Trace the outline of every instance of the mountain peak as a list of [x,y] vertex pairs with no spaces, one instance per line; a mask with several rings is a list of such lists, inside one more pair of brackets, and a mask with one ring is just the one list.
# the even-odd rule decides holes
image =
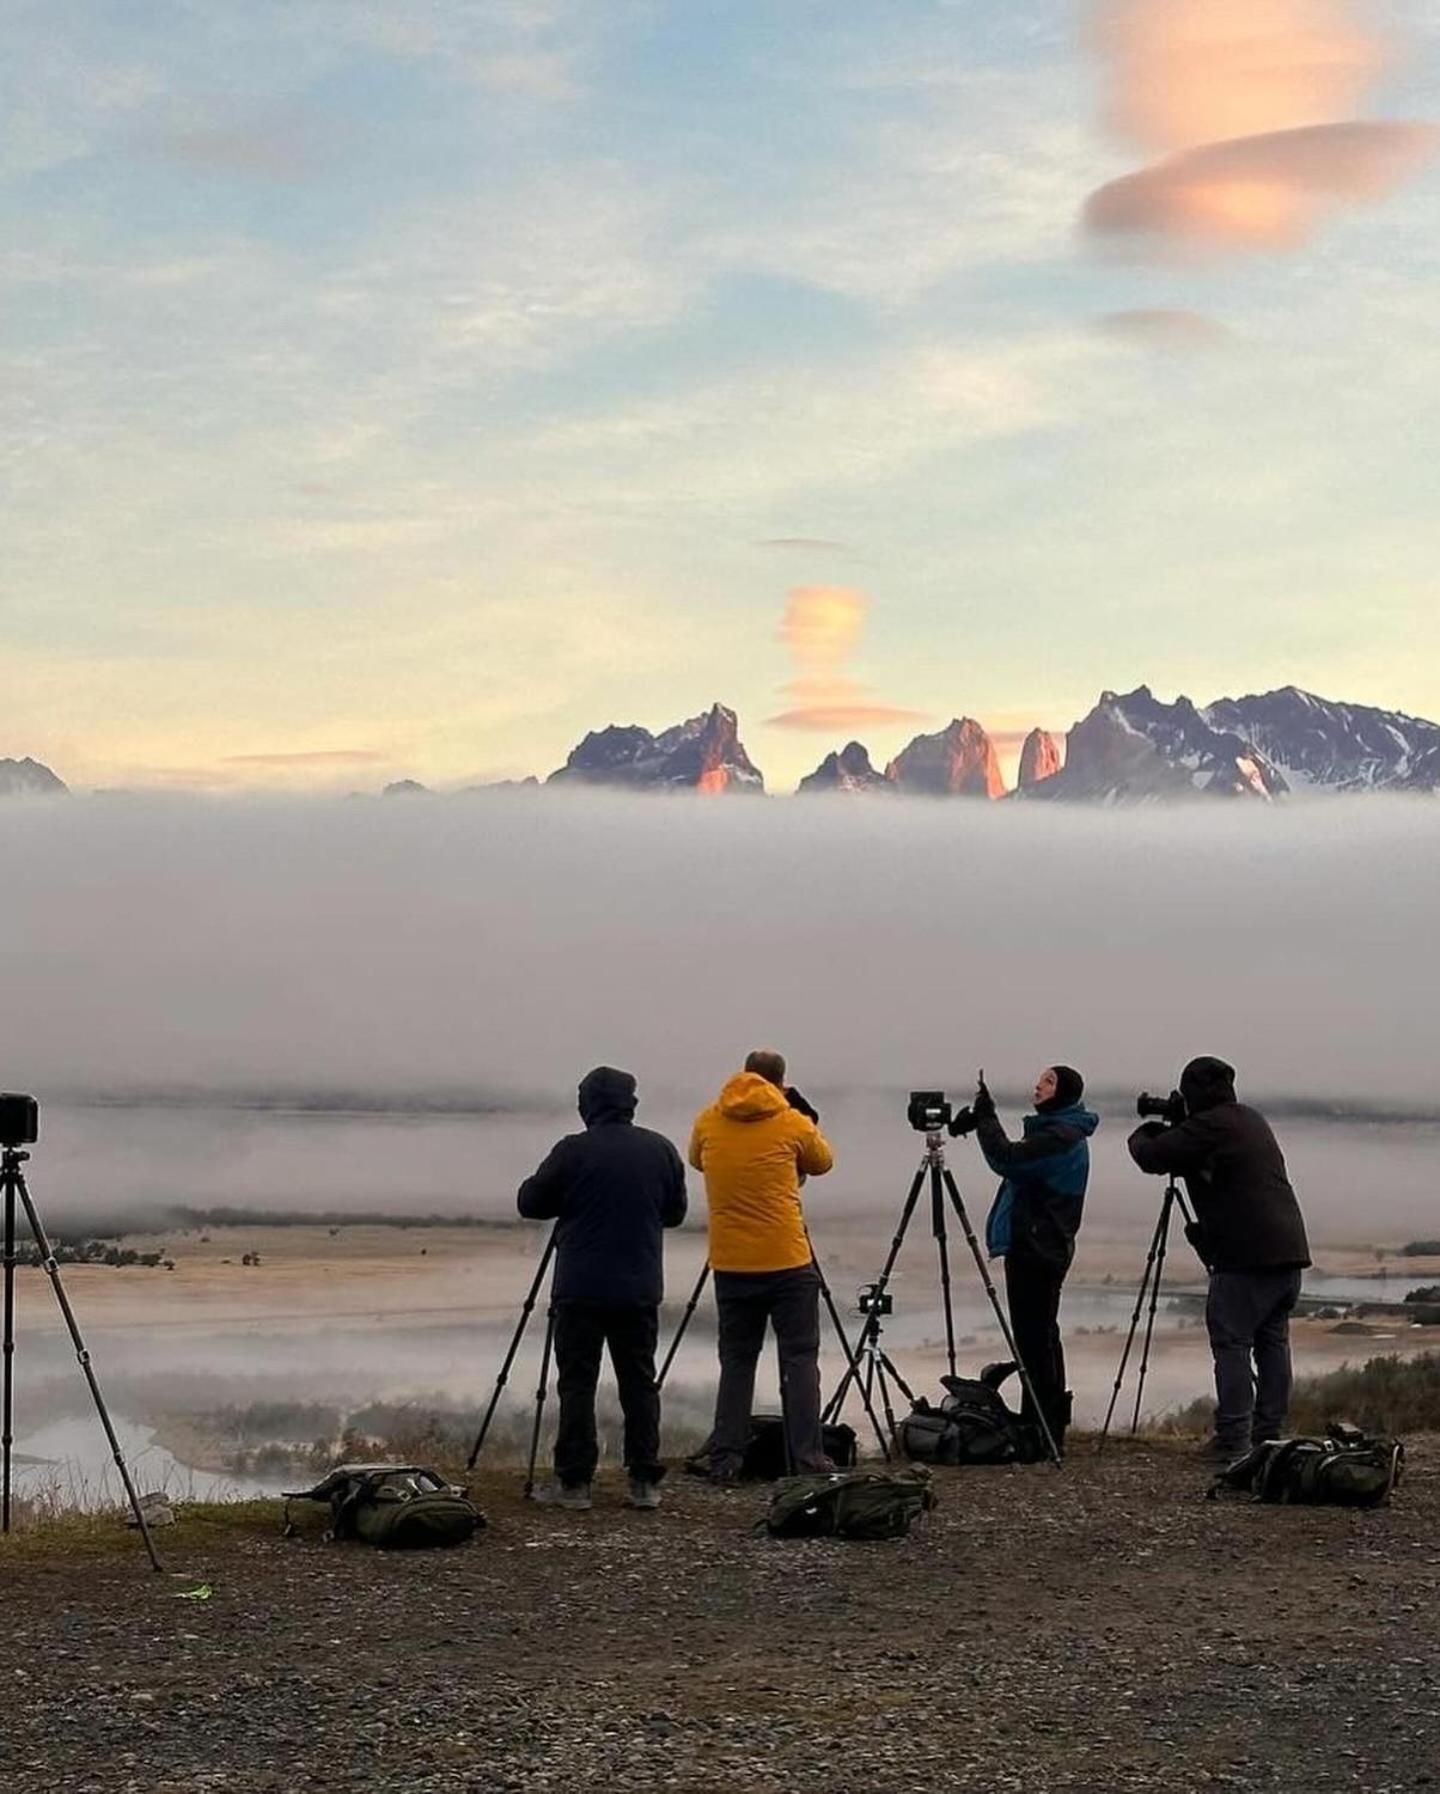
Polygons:
[[740,742],[737,712],[717,702],[710,709],[666,729],[657,736],[637,725],[611,726],[588,734],[546,783],[572,783],[614,786],[631,789],[691,789],[707,794],[763,791],[763,779]]
[[934,795],[973,796],[992,800],[1004,795],[1005,788],[993,742],[984,727],[972,717],[956,718],[939,733],[916,736],[888,766],[885,775],[902,791]]
[[55,796],[68,794],[68,787],[49,767],[27,756],[20,759],[6,758],[0,759],[0,797],[25,796]]
[[857,741],[852,741],[839,751],[830,753],[815,771],[801,780],[797,789],[801,793],[820,793],[836,791],[852,793],[880,791],[893,792],[896,788],[891,779],[874,768],[867,749]]

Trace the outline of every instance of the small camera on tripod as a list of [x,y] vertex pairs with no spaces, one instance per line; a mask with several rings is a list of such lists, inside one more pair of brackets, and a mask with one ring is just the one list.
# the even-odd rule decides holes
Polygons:
[[888,1290],[883,1290],[877,1282],[861,1287],[857,1293],[857,1309],[860,1314],[867,1316],[885,1317],[894,1313],[894,1298]]
[[38,1142],[38,1104],[32,1096],[14,1093],[0,1093],[0,1147],[14,1148]]
[[1187,1111],[1185,1100],[1178,1090],[1172,1090],[1167,1097],[1159,1097],[1143,1092],[1137,1097],[1136,1114],[1141,1118],[1159,1119],[1169,1126],[1177,1125],[1186,1119]]
[[907,1110],[907,1117],[912,1129],[923,1132],[938,1132],[948,1126],[953,1116],[952,1104],[942,1091],[917,1091],[910,1094]]

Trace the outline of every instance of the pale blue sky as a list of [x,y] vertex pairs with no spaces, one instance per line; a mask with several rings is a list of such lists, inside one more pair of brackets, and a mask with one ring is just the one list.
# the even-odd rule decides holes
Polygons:
[[[8,675],[0,753],[36,753],[77,783],[375,782],[402,770],[438,783],[555,767],[584,728],[614,720],[660,727],[719,698],[739,708],[751,754],[783,788],[841,738],[769,727],[797,670],[776,633],[789,587],[843,584],[869,596],[868,627],[841,670],[875,703],[1017,727],[1071,722],[1106,684],[1214,696],[1286,682],[1440,715],[1437,167],[1433,162],[1381,202],[1337,210],[1291,249],[1164,262],[1098,256],[1078,231],[1086,195],[1144,160],[1107,132],[1079,0],[808,4],[808,0],[230,0],[11,0],[0,17],[0,609]],[[1440,16],[1415,3],[1364,10],[1402,41],[1364,116],[1420,120],[1440,114]],[[1102,328],[1107,313],[1194,313],[1214,330],[1155,341]],[[861,732],[881,759],[914,730],[899,722]]]

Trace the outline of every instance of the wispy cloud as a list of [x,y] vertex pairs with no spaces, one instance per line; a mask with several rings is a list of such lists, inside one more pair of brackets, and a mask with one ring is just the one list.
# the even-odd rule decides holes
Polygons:
[[1183,352],[1214,349],[1231,340],[1231,332],[1217,320],[1187,308],[1168,307],[1122,309],[1105,314],[1098,320],[1099,327],[1108,335],[1147,347]]
[[373,750],[354,748],[342,748],[285,752],[254,752],[224,756],[222,764],[240,766],[284,768],[303,768],[384,763],[389,756]]

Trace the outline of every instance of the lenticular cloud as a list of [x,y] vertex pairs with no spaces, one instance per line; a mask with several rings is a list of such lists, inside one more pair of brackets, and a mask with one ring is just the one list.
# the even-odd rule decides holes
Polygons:
[[1291,247],[1306,240],[1333,209],[1379,201],[1395,190],[1437,148],[1437,130],[1421,123],[1361,119],[1355,115],[1386,60],[1385,45],[1352,8],[1325,0],[1107,0],[1096,14],[1094,38],[1110,79],[1105,111],[1112,130],[1160,159],[1099,189],[1085,204],[1084,227],[1097,238],[1224,252]]

